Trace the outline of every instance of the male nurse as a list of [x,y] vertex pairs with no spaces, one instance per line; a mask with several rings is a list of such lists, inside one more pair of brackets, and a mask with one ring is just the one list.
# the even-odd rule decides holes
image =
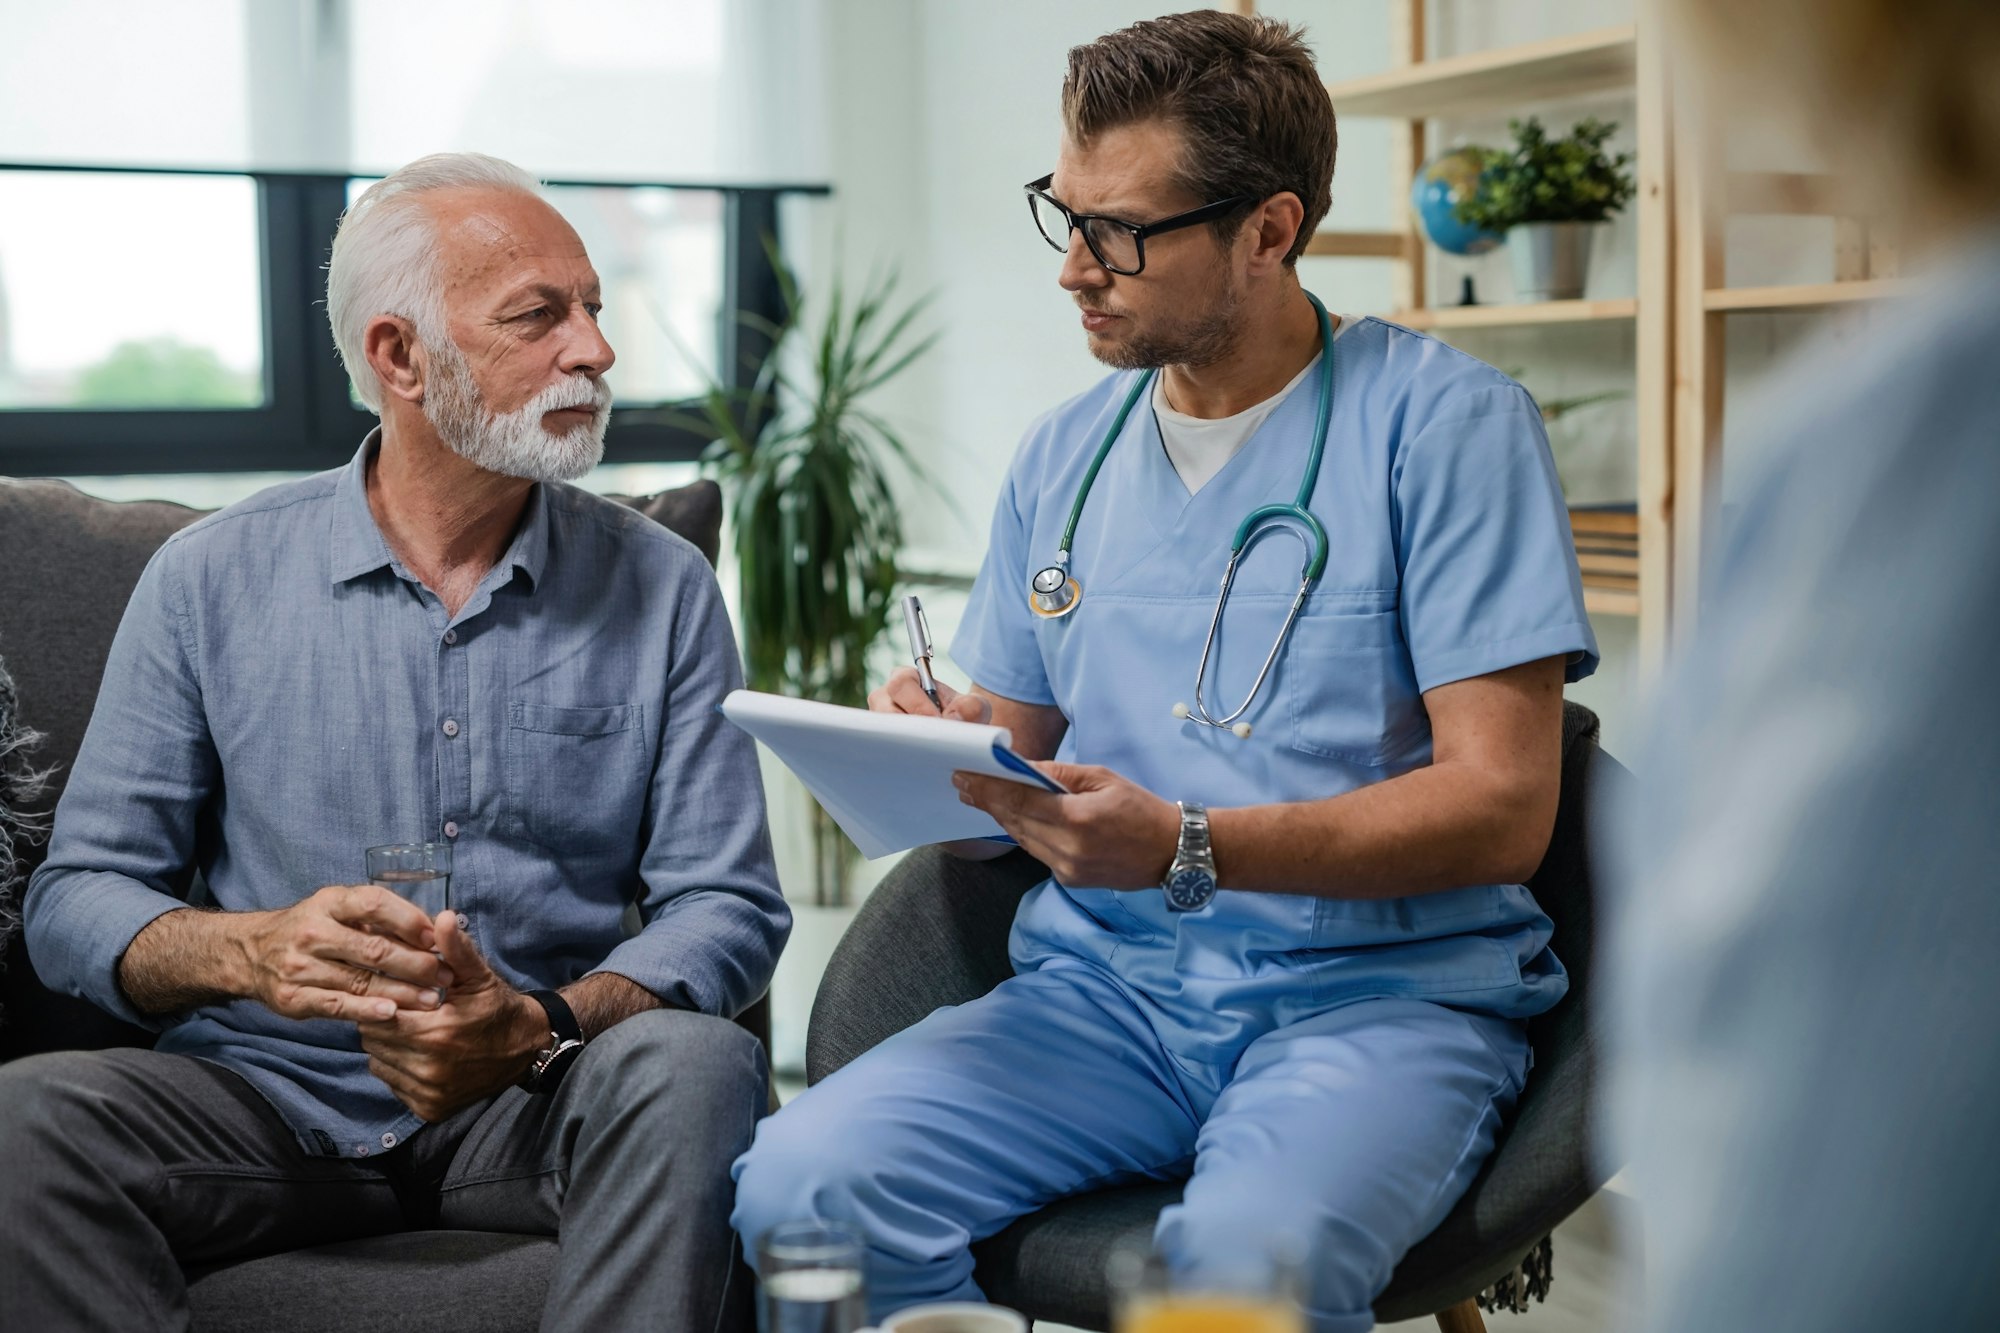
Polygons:
[[[976,1002],[938,1011],[855,1061],[764,1122],[737,1169],[739,1233],[808,1213],[852,1219],[868,1234],[873,1312],[979,1296],[969,1245],[1056,1198],[1123,1181],[1192,1177],[1157,1225],[1156,1247],[1183,1274],[1221,1273],[1278,1248],[1308,1249],[1314,1328],[1359,1333],[1401,1256],[1441,1221],[1477,1172],[1531,1065],[1524,1024],[1565,994],[1549,921],[1523,884],[1545,853],[1559,796],[1561,688],[1597,663],[1559,486],[1536,406],[1522,387],[1482,363],[1391,322],[1331,315],[1301,287],[1295,264],[1328,206],[1336,151],[1334,112],[1299,31],[1269,20],[1203,10],[1137,24],[1070,52],[1056,169],[1027,192],[1093,354],[1114,372],[1028,429],[996,505],[989,549],[952,652],[974,683],[962,694],[940,686],[948,717],[1001,724],[1069,795],[961,774],[961,790],[1052,872],[1021,904],[1010,943],[1016,975]],[[1244,517],[1298,501],[1313,517],[1264,521],[1247,543],[1211,642],[1217,590]],[[876,710],[938,715],[908,669],[870,697]]]

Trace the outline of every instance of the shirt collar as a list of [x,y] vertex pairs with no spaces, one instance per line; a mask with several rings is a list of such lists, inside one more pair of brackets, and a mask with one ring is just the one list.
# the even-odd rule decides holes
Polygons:
[[[397,568],[395,557],[375,520],[366,493],[367,468],[381,446],[379,425],[365,438],[352,461],[342,471],[336,483],[329,566],[331,582],[338,585],[385,567]],[[546,485],[533,486],[522,521],[499,566],[526,575],[531,588],[540,584],[548,554],[548,502]]]

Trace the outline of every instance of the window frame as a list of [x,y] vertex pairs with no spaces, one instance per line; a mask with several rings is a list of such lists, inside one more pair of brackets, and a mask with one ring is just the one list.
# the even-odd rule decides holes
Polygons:
[[[0,162],[0,172],[90,172],[141,175],[189,175],[249,178],[255,184],[258,210],[266,400],[261,407],[222,409],[172,407],[80,410],[0,407],[0,474],[22,476],[299,471],[325,470],[346,463],[377,418],[354,404],[324,313],[324,268],[354,174]],[[784,194],[828,195],[828,185],[802,183],[742,184],[562,179],[544,182],[551,186],[699,190],[724,196],[724,282],[716,362],[730,387],[749,387],[768,342],[740,313],[779,323],[785,315],[783,291],[769,256],[779,237],[779,201]],[[700,434],[660,420],[677,410],[696,412],[693,402],[615,407],[605,438],[605,463],[694,461],[708,442]]]

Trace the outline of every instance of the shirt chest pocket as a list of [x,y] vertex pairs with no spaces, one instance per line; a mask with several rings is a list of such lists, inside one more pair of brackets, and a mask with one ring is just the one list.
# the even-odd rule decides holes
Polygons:
[[647,762],[642,704],[574,707],[512,701],[508,707],[504,762],[507,797],[506,826],[516,836],[558,852],[601,852],[637,849],[647,787]]
[[1403,643],[1397,610],[1389,609],[1344,609],[1303,614],[1295,624],[1283,656],[1293,748],[1318,756],[1371,767],[1390,765],[1412,758],[1429,737],[1428,720]]

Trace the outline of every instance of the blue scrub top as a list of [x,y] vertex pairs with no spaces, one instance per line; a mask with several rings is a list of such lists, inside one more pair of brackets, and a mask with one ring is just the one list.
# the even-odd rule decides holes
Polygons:
[[[1058,759],[1109,767],[1163,797],[1222,807],[1328,798],[1429,763],[1432,737],[1421,693],[1443,684],[1562,654],[1570,681],[1589,675],[1597,662],[1562,495],[1538,410],[1526,391],[1495,369],[1423,335],[1370,317],[1337,338],[1334,410],[1311,508],[1329,532],[1330,560],[1252,708],[1248,740],[1172,716],[1175,702],[1193,702],[1193,683],[1234,529],[1252,508],[1294,500],[1312,445],[1318,371],[1298,386],[1218,474],[1191,497],[1167,456],[1152,412],[1134,411],[1090,491],[1070,561],[1084,598],[1067,618],[1044,620],[1028,610],[1028,578],[1053,559],[1080,481],[1138,372],[1117,373],[1043,417],[1026,433],[996,507],[989,548],[951,654],[977,684],[1001,696],[1060,708],[1069,724]],[[1119,891],[1045,883],[1023,900],[1010,945],[1017,970],[1084,960],[1114,971],[1149,1005],[1165,1046],[1191,1061],[1233,1061],[1262,1032],[1354,1000],[1396,995],[1518,1018],[1545,1011],[1566,991],[1565,973],[1547,946],[1552,925],[1522,885],[1489,885],[1382,901],[1229,891],[1226,858],[1219,866],[1223,889],[1202,912],[1169,913],[1158,890]],[[1203,693],[1217,717],[1242,704],[1296,594],[1304,554],[1300,543],[1277,531],[1254,540],[1240,564]]]

